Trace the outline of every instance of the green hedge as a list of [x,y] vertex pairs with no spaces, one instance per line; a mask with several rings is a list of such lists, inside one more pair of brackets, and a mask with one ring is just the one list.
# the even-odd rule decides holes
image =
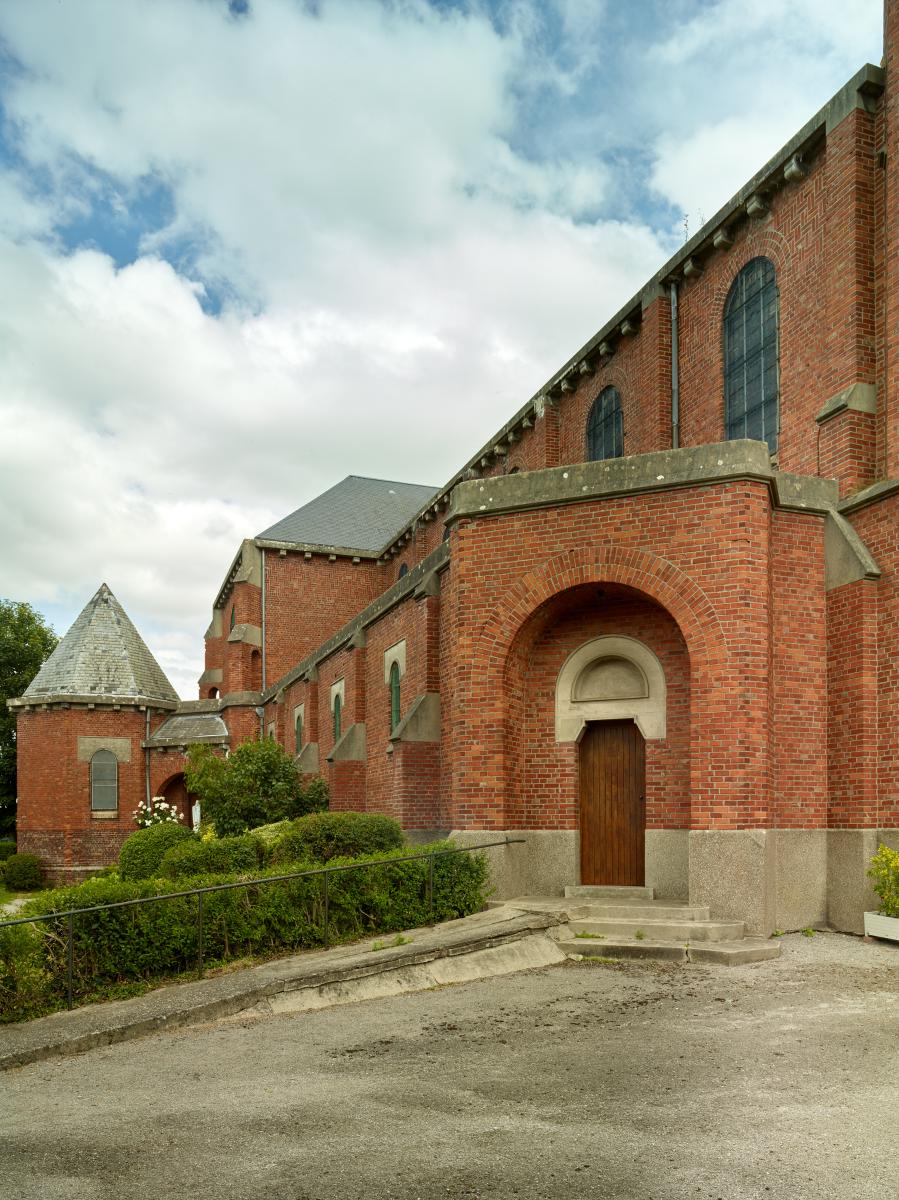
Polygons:
[[[428,862],[426,858],[351,871],[332,872],[329,877],[329,940],[335,942],[455,918],[483,908],[488,864],[483,855],[453,854],[434,858],[433,908],[427,900]],[[196,969],[197,897],[191,896],[79,915],[74,922],[74,996],[100,998],[126,983],[147,982]],[[204,950],[207,963],[320,946],[324,943],[322,875],[313,876],[204,894]],[[65,998],[66,954],[65,920],[0,931],[0,1019],[7,1021],[59,1007]],[[69,909],[166,894],[172,887],[157,879],[132,881],[98,878],[79,885],[41,893],[22,910],[22,916],[65,912]],[[229,881],[227,876],[212,875],[191,879],[193,887]],[[398,859],[410,851],[404,849],[354,860]],[[281,874],[283,866],[262,871],[261,877]],[[436,843],[419,851],[447,848],[450,843]],[[350,860],[334,859],[330,865],[342,865]]]
[[2,862],[9,857],[16,853],[16,841],[9,839],[0,839],[0,862]]
[[44,881],[44,869],[41,859],[35,854],[11,854],[3,864],[3,870],[2,877],[7,887],[13,891],[33,891],[41,888]]
[[191,879],[196,876],[216,874],[256,874],[266,863],[267,849],[263,841],[251,835],[204,841],[193,839],[180,841],[166,852],[161,862],[159,876],[172,880]]
[[325,863],[339,857],[358,857],[364,855],[382,855],[404,846],[404,835],[398,822],[384,815],[349,812],[324,812],[311,814],[288,823],[271,844],[271,863],[288,863],[307,860],[318,863]]
[[119,860],[120,875],[123,882],[159,878],[162,861],[167,851],[180,842],[198,840],[190,830],[178,824],[165,822],[138,830],[127,838],[121,848]]

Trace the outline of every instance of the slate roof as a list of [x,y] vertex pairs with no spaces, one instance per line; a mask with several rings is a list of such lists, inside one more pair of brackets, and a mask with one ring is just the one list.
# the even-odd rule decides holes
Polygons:
[[25,691],[23,698],[31,700],[61,696],[88,696],[177,701],[178,695],[108,586],[104,582],[89,602]]
[[388,481],[352,475],[257,535],[257,539],[376,552],[381,550],[440,490],[431,486]]
[[218,714],[197,714],[175,715],[167,718],[148,740],[147,745],[157,746],[186,745],[201,742],[223,743],[229,741],[229,733],[224,721]]

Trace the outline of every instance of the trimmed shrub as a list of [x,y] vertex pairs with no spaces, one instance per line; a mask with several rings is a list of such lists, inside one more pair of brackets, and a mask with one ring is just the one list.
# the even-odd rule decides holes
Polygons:
[[190,878],[201,875],[220,874],[255,874],[264,866],[267,853],[263,841],[252,835],[206,841],[196,840],[183,841],[166,851],[160,867],[160,876],[173,880]]
[[[487,865],[484,855],[458,854],[433,857],[433,904],[428,901],[428,858],[331,873],[329,880],[329,941],[336,942],[462,916],[483,907]],[[100,998],[122,984],[155,980],[196,968],[198,898],[188,896],[78,915],[74,920],[74,995],[80,998]],[[96,878],[77,886],[44,892],[24,906],[22,916],[60,913],[60,920],[36,924],[26,938],[0,940],[0,1000],[3,1020],[14,1020],[59,1006],[65,994],[67,944],[65,911],[143,897],[166,896],[172,886],[159,879],[130,881]],[[318,946],[325,942],[322,875],[314,875],[203,894],[205,961],[212,962]],[[234,876],[206,875],[191,879],[195,887],[231,881]],[[405,848],[356,861],[400,858],[408,852]],[[448,848],[449,842],[420,847],[421,853]],[[277,866],[259,873],[262,878],[283,873]],[[340,859],[330,865],[350,865],[350,860]]]
[[268,824],[255,827],[251,832],[253,836],[260,839],[268,846],[289,829],[291,822],[287,819]]
[[899,851],[892,850],[886,844],[881,844],[872,859],[868,873],[873,881],[873,889],[880,899],[880,913],[889,917],[899,918]]
[[16,853],[16,842],[13,840],[0,839],[0,862],[2,862],[12,855]]
[[192,832],[184,827],[173,823],[162,823],[138,830],[127,838],[120,851],[119,868],[122,881],[130,881],[159,878],[162,861],[167,851],[181,842],[197,840]]
[[225,759],[206,744],[190,747],[185,775],[188,789],[199,796],[205,821],[211,821],[219,837],[236,836],[252,828],[309,813],[327,805],[327,786],[319,779],[305,786],[297,772],[294,760],[276,741],[266,738],[242,742]]
[[32,854],[14,854],[7,857],[3,865],[3,878],[7,887],[14,891],[31,891],[40,889],[43,885],[44,879],[44,869],[40,858]]
[[348,812],[325,812],[311,814],[291,822],[272,845],[271,860],[274,865],[307,860],[313,862],[324,863],[338,857],[351,858],[368,855],[381,855],[404,846],[404,837],[399,823],[385,815]]

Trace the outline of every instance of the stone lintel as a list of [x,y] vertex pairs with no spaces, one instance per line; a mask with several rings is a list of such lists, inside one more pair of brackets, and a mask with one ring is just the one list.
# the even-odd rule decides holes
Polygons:
[[874,415],[877,409],[876,386],[868,383],[856,383],[843,389],[828,399],[817,414],[815,419],[817,423],[822,424],[839,414],[848,410]]
[[366,761],[366,732],[364,723],[359,722],[352,725],[345,731],[335,744],[326,759],[330,762],[353,761]]
[[79,762],[88,763],[96,752],[103,750],[107,750],[113,753],[117,760],[122,763],[130,763],[132,754],[131,738],[114,737],[81,736],[77,737],[77,758]]
[[417,695],[408,712],[397,725],[390,737],[390,742],[439,742],[441,737],[441,713],[439,692],[427,692]]

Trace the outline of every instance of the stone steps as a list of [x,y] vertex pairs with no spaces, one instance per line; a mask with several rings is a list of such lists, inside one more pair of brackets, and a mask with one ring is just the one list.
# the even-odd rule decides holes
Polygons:
[[653,889],[646,887],[572,886],[565,889],[565,900],[558,903],[560,917],[567,917],[567,924],[560,924],[553,933],[563,951],[571,957],[653,959],[684,963],[697,962],[739,965],[780,957],[780,942],[758,937],[747,937],[744,922],[712,919],[708,907],[655,900]]
[[585,939],[560,940],[559,947],[572,958],[649,959],[688,963],[714,963],[733,966],[762,961],[780,957],[780,943],[769,939],[745,937],[738,940],[696,943],[680,943],[667,941],[631,940],[611,938],[601,940]]
[[569,906],[568,911],[570,920],[580,922],[607,919],[618,919],[656,921],[669,920],[710,921],[710,909],[706,906],[694,906],[675,904],[656,900],[649,902],[628,904],[608,902]]
[[559,936],[561,941],[581,933],[590,933],[607,939],[614,938],[653,942],[722,941],[737,941],[745,936],[745,925],[741,922],[729,922],[692,919],[681,914],[665,919],[648,919],[627,913],[627,909],[621,909],[622,915],[615,918],[571,921],[567,928],[563,927]]
[[570,885],[565,887],[564,892],[565,898],[585,900],[593,899],[600,900],[606,899],[620,902],[629,901],[652,901],[655,893],[651,887],[624,886]]

